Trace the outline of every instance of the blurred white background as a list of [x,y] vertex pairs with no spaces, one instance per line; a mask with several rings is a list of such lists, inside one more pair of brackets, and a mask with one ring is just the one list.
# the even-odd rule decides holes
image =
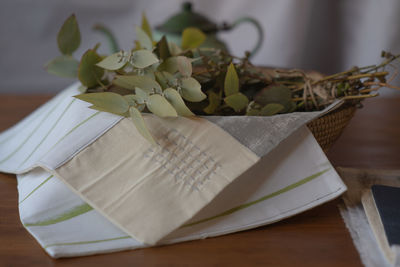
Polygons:
[[[331,0],[327,1],[311,0],[192,0],[194,10],[205,15],[215,22],[230,22],[242,16],[251,16],[258,20],[263,26],[265,33],[264,43],[259,53],[254,56],[253,63],[261,65],[308,69],[315,69],[327,74],[341,71],[356,65],[361,66],[379,63],[381,49],[400,54],[400,0]],[[92,31],[90,27],[99,22],[106,25],[113,30],[122,48],[126,49],[132,46],[134,38],[134,25],[140,25],[142,12],[145,11],[152,26],[158,25],[180,10],[182,0],[52,0],[1,0],[0,7],[0,56],[0,93],[56,93],[74,81],[47,74],[43,67],[45,63],[59,54],[56,42],[56,35],[64,20],[72,13],[76,13],[82,34],[82,44],[75,56],[79,57],[88,48],[92,47],[98,42],[105,42],[102,36]],[[234,54],[242,55],[244,51],[252,48],[255,42],[256,32],[251,25],[244,24],[233,31],[221,34],[221,39],[225,40]],[[400,92],[385,90],[386,94],[399,94]],[[107,46],[103,45],[100,52],[108,52]]]

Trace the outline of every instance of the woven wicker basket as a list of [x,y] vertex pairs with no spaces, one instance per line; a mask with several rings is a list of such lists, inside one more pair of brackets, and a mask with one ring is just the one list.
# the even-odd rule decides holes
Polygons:
[[329,149],[340,136],[342,132],[349,122],[353,116],[357,108],[353,105],[346,105],[326,114],[323,116],[310,122],[307,125],[311,131],[318,142],[326,153]]

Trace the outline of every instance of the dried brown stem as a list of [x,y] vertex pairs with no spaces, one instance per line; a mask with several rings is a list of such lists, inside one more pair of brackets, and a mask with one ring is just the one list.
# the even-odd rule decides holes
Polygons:
[[388,75],[389,73],[385,71],[386,72],[378,72],[374,73],[362,74],[354,75],[346,77],[346,80],[350,80],[366,78],[373,77],[379,77]]
[[377,82],[365,82],[364,85],[368,86],[372,85],[376,85],[382,87],[386,87],[398,90],[400,90],[400,87],[395,86],[387,83]]

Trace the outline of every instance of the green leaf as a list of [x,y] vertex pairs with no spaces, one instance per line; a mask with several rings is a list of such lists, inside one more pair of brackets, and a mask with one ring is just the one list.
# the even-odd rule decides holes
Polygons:
[[129,106],[136,106],[140,100],[140,98],[133,94],[128,94],[130,95],[125,95],[123,96],[127,102]]
[[229,96],[235,94],[239,92],[239,79],[233,63],[231,63],[228,68],[225,78],[224,85],[224,91],[226,96]]
[[135,91],[137,99],[139,103],[145,103],[143,102],[147,101],[148,97],[149,97],[149,93],[148,92],[143,90],[139,88],[135,88]]
[[91,49],[87,50],[81,59],[78,70],[78,77],[82,84],[88,87],[88,88],[96,86],[99,82],[104,74],[104,70],[96,65],[98,63],[102,60],[95,50]]
[[285,107],[283,105],[275,103],[270,103],[272,104],[268,104],[261,109],[260,115],[263,116],[271,116],[276,114],[282,111]]
[[265,88],[258,93],[255,98],[255,101],[260,104],[264,106],[268,104],[275,103],[283,105],[285,108],[281,111],[279,112],[284,113],[286,113],[290,111],[293,111],[294,104],[292,100],[292,95],[291,91],[288,87],[279,85],[272,85]]
[[144,121],[141,113],[138,109],[134,107],[130,107],[129,110],[129,114],[130,112],[131,119],[139,133],[152,144],[155,145],[156,143],[153,138],[151,134],[147,128]]
[[58,47],[62,54],[67,55],[72,55],[73,52],[79,47],[81,40],[80,32],[78,24],[75,16],[74,14],[69,17],[66,20],[58,33],[57,39]]
[[182,41],[181,45],[182,49],[186,50],[187,49],[193,49],[198,47],[205,41],[206,37],[206,36],[202,31],[197,28],[191,27],[189,27],[184,30],[182,34]]
[[128,117],[129,115],[129,113],[128,112],[122,113],[118,113],[108,110],[104,108],[99,107],[92,105],[93,106],[89,106],[89,108],[97,111],[105,112],[113,114],[120,116]]
[[160,117],[176,117],[177,113],[173,106],[162,96],[157,94],[155,94],[148,97],[146,104],[147,108],[154,114]]
[[168,72],[164,71],[160,71],[162,72],[154,72],[156,81],[160,84],[163,89],[165,89],[171,87],[176,87],[178,83],[178,79]]
[[145,68],[150,66],[154,64],[159,62],[158,58],[150,51],[148,50],[139,50],[134,52],[133,51],[131,58],[131,63],[134,67],[141,68]]
[[98,63],[96,65],[104,69],[109,70],[118,70],[125,66],[126,62],[127,63],[129,56],[130,55],[126,55],[124,52],[120,51],[122,52],[115,53],[109,56],[108,56]]
[[171,104],[175,109],[180,116],[194,116],[194,115],[186,105],[181,96],[175,89],[171,88],[167,88],[164,92],[164,95],[165,97]]
[[260,116],[260,113],[261,111],[257,109],[251,109],[246,112],[246,116]]
[[192,73],[192,64],[190,59],[184,56],[179,56],[175,57],[171,57],[164,61],[158,68],[158,70],[162,71],[166,71],[172,74],[174,74],[179,71],[184,77],[190,77]]
[[142,13],[142,20],[141,27],[146,34],[148,35],[151,40],[153,40],[151,27],[149,23],[145,14],[146,13]]
[[136,27],[136,33],[137,41],[141,44],[139,45],[143,48],[151,51],[153,48],[152,40],[150,38],[144,30],[139,27]]
[[176,56],[182,53],[182,49],[176,44],[173,42],[169,42],[168,44],[170,53],[172,54],[170,55]]
[[178,70],[178,63],[176,59],[176,57],[171,57],[167,59],[160,64],[157,69],[159,71],[164,71],[168,72],[172,74],[175,74]]
[[160,72],[158,71],[154,73],[156,81],[158,82],[163,89],[165,89],[169,87],[168,82],[168,80],[163,73],[164,72]]
[[182,56],[178,56],[177,58],[176,56],[177,61],[178,69],[182,76],[186,77],[190,77],[192,74],[192,64],[190,59],[186,57]]
[[56,58],[47,63],[45,67],[48,72],[50,73],[61,77],[76,78],[78,74],[79,61],[78,61],[74,58],[70,56],[60,56]]
[[145,106],[143,99],[140,99],[137,95],[131,94],[127,95],[125,95],[123,96],[128,103],[129,106],[131,106],[135,107],[140,111],[144,110]]
[[171,52],[170,52],[167,40],[165,36],[164,35],[158,43],[157,41],[155,53],[157,54],[160,59],[165,60],[170,57],[171,57]]
[[239,112],[247,107],[249,101],[247,97],[241,93],[237,93],[226,97],[225,98],[224,100],[227,105],[232,108],[237,112]]
[[187,78],[185,78],[181,80],[181,94],[184,99],[188,101],[195,102],[199,102],[205,99],[206,95],[202,92],[200,83],[195,79],[191,77]]
[[141,75],[146,76],[152,79],[152,80],[156,80],[155,74],[154,73],[156,70],[157,69],[153,67],[156,65],[153,65],[146,68],[142,69],[141,69],[143,74]]
[[204,107],[204,112],[206,112],[208,114],[214,114],[217,109],[220,105],[221,101],[221,97],[220,99],[219,95],[212,91],[209,91],[208,96],[209,104],[205,109]]
[[118,94],[110,92],[103,92],[99,93],[91,93],[78,95],[74,96],[74,97],[86,102],[90,103],[97,108],[101,109],[103,111],[122,115],[128,111],[129,105],[125,98]]
[[154,80],[147,76],[140,76],[134,75],[136,76],[116,76],[114,80],[113,79],[113,84],[114,84],[123,88],[129,89],[134,91],[136,87],[140,88],[148,92],[149,93],[156,91],[162,91],[161,86]]

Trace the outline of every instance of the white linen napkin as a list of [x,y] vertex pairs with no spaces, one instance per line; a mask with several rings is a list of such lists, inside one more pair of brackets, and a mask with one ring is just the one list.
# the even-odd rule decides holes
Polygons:
[[[301,142],[293,133],[310,120],[326,112],[295,113],[270,117],[221,117],[161,119],[150,115],[146,116],[146,121],[159,143],[158,147],[152,147],[137,133],[130,122],[117,116],[88,109],[86,103],[73,99],[72,95],[78,94],[77,85],[73,85],[16,126],[0,135],[0,171],[19,173],[19,189],[22,197],[20,207],[36,196],[45,201],[44,184],[57,183],[55,189],[47,189],[54,197],[63,194],[70,195],[70,205],[61,200],[46,202],[41,206],[37,204],[21,210],[21,218],[27,228],[54,257],[78,255],[133,247],[128,238],[111,237],[109,241],[120,244],[116,247],[102,246],[102,239],[92,238],[94,233],[102,227],[115,231],[115,226],[137,240],[138,246],[169,242],[167,237],[196,218],[204,210],[221,210],[220,205],[212,203],[242,176],[259,166],[256,162],[262,157],[262,162],[276,146],[289,136],[295,138],[295,147],[285,156],[290,158]],[[303,129],[303,134],[312,140],[307,142],[307,150],[323,159],[328,168],[322,170],[321,165],[315,165],[315,158],[301,165],[306,181],[313,181],[317,177],[330,177],[334,183],[325,182],[316,188],[320,194],[316,200],[307,191],[309,207],[336,196],[346,190],[331,167],[310,133]],[[81,253],[69,251],[68,245],[53,245],[88,241],[67,242],[65,230],[71,233],[77,230],[86,214],[105,215],[99,228],[94,228],[88,236],[90,248]],[[239,230],[274,221],[303,210],[292,206],[298,201],[289,201],[292,212],[287,213],[275,210],[275,219],[263,217],[259,224],[255,223],[251,226],[235,225],[228,230],[216,231],[215,235]],[[277,195],[273,193],[271,199],[279,199],[281,192],[295,192],[306,184],[296,174],[298,181],[279,179]],[[57,237],[60,241],[48,239],[54,232],[51,228],[72,221],[78,222],[74,227],[67,227]],[[292,169],[285,166],[279,166],[269,175],[259,179],[268,179],[283,170]],[[237,187],[234,194],[240,195],[249,192]],[[198,238],[189,234],[177,240]],[[297,156],[293,162],[302,162],[303,156]],[[272,166],[264,164],[261,168],[267,170]],[[296,194],[283,194],[289,199]],[[283,149],[275,149],[275,154]],[[265,191],[275,187],[270,185]],[[198,225],[183,227],[187,229]],[[214,234],[206,231],[206,235]]]

